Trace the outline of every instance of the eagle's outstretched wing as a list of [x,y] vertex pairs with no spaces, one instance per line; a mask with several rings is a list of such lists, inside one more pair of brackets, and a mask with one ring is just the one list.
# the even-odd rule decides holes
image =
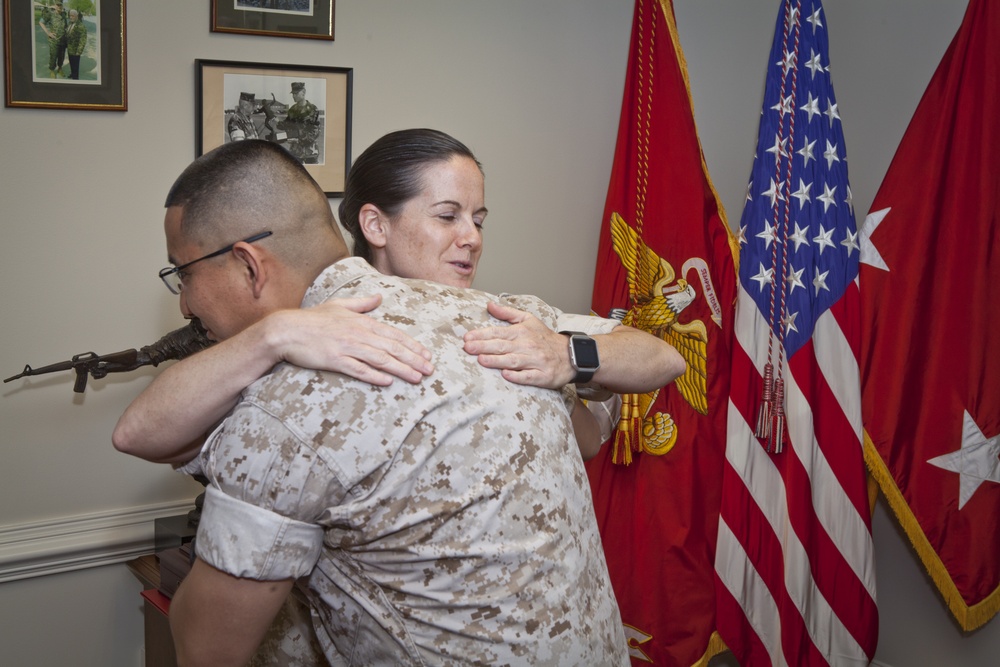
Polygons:
[[654,293],[657,285],[671,282],[674,278],[673,269],[645,244],[618,213],[612,213],[610,228],[613,248],[627,271],[629,283],[632,288],[632,299],[644,301],[659,295]]
[[687,362],[686,372],[674,381],[683,398],[698,412],[704,415],[708,413],[707,394],[707,332],[703,322],[698,320],[685,324],[678,323],[663,329],[662,338],[673,345]]

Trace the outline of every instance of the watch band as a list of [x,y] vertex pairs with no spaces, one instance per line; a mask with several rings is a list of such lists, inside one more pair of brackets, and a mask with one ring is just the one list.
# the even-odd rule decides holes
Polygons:
[[584,384],[590,381],[600,366],[599,358],[595,341],[586,333],[571,331],[560,331],[559,333],[568,336],[570,362],[576,374],[572,381],[573,384]]

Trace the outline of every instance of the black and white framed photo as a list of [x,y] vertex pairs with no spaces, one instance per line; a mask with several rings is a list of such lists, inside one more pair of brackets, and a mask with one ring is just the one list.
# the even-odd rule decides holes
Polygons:
[[221,32],[328,40],[334,40],[335,0],[211,0],[211,31]]
[[351,114],[353,70],[349,68],[197,60],[196,113],[196,155],[200,155],[220,145],[234,141],[257,139],[271,141],[283,147],[303,164],[329,197],[342,196],[351,153]]
[[127,111],[126,42],[126,0],[4,0],[5,102],[7,107],[20,107]]

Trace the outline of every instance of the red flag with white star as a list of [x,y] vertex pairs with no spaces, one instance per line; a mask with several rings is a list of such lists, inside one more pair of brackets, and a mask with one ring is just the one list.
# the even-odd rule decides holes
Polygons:
[[962,24],[942,60],[914,114],[862,228],[862,363],[863,421],[866,433],[866,461],[888,502],[947,605],[963,629],[971,630],[987,622],[1000,608],[1000,309],[1000,223],[1000,4],[988,0],[971,0]]

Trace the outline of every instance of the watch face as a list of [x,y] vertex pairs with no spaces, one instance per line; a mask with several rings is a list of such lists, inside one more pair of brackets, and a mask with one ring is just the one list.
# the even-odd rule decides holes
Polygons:
[[578,370],[596,370],[599,366],[599,357],[597,349],[597,343],[592,338],[585,336],[572,336],[571,340],[572,344],[571,348],[573,352],[573,363]]

